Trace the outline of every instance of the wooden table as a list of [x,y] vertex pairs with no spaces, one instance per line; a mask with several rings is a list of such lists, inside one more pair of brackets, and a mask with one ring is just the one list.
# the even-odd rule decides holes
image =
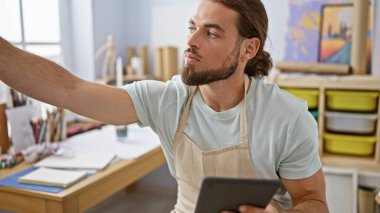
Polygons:
[[[122,160],[70,187],[58,193],[51,193],[0,186],[0,209],[5,210],[19,212],[29,212],[48,213],[53,212],[58,213],[69,212],[71,213],[82,212],[99,203],[115,193],[125,188],[162,165],[166,162],[160,146],[137,159],[133,160]],[[30,164],[22,163],[11,169],[6,169],[0,170],[0,178],[16,173],[31,166]]]

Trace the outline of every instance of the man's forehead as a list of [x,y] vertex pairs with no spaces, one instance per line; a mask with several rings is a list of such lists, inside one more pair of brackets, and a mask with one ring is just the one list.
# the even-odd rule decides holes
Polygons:
[[236,21],[238,16],[237,12],[227,7],[220,3],[215,2],[208,0],[201,0],[195,13],[191,19],[195,25],[214,24],[221,26],[224,28],[228,28],[230,24],[231,25],[235,26]]

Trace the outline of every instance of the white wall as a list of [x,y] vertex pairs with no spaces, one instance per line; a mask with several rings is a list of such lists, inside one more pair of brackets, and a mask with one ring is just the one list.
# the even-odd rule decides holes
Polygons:
[[[374,25],[372,26],[377,26],[376,31],[373,32],[373,38],[377,38],[375,39],[373,39],[372,52],[372,57],[373,55],[372,62],[372,71],[373,75],[378,76],[380,76],[380,31],[380,0],[374,0],[375,8],[374,6],[376,13],[375,11],[374,18]],[[376,57],[377,55],[377,59]]]
[[271,54],[274,64],[275,63],[284,59],[286,45],[285,40],[286,31],[287,27],[289,10],[288,5],[288,1],[263,1],[265,8],[266,8],[269,21],[268,37],[267,41],[265,45],[265,50]]
[[[117,49],[117,56],[122,56],[124,59],[125,53],[125,49],[128,40],[125,33],[129,27],[126,21],[127,17],[126,16],[127,12],[124,0],[93,0],[93,31],[93,38],[94,52],[106,43],[108,35],[112,35]],[[105,55],[104,51],[103,53],[96,61],[95,65],[96,75],[95,73],[96,78],[101,77],[101,68]]]
[[63,39],[61,40],[62,44],[62,49],[63,63],[66,69],[71,70],[73,70],[74,63],[73,60],[74,60],[72,56],[73,54],[72,38],[71,29],[71,17],[70,8],[71,2],[69,1],[59,1],[60,28],[61,36]]
[[183,59],[183,53],[187,46],[186,40],[188,33],[188,24],[189,20],[193,14],[196,9],[197,4],[192,2],[187,4],[179,5],[167,5],[157,6],[153,8],[152,15],[152,31],[150,41],[152,47],[165,46],[174,46],[178,48],[179,68],[182,67]]
[[94,41],[92,14],[92,0],[81,0],[79,1],[73,0],[70,1],[71,27],[72,59],[72,69],[73,73],[85,79],[90,80],[95,80],[94,65],[94,50],[93,39]]

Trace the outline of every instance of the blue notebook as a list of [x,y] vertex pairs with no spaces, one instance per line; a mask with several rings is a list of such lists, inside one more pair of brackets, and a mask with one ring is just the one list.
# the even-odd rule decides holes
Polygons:
[[2,186],[6,186],[11,187],[24,189],[41,191],[53,193],[57,193],[65,189],[63,187],[49,186],[40,185],[32,184],[19,183],[18,180],[18,178],[27,174],[33,171],[38,168],[32,167],[29,168],[24,170],[20,172],[7,177],[2,179],[0,179],[0,185]]

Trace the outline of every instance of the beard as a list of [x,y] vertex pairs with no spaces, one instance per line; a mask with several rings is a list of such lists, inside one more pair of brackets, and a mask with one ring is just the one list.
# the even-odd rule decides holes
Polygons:
[[[239,60],[240,46],[240,42],[238,42],[234,48],[228,56],[223,60],[225,62],[219,68],[202,70],[195,71],[194,66],[189,64],[185,64],[182,70],[182,80],[186,85],[193,86],[197,86],[207,84],[218,81],[228,79],[235,71],[238,65]],[[189,48],[184,51],[199,56],[199,54],[193,48]]]

